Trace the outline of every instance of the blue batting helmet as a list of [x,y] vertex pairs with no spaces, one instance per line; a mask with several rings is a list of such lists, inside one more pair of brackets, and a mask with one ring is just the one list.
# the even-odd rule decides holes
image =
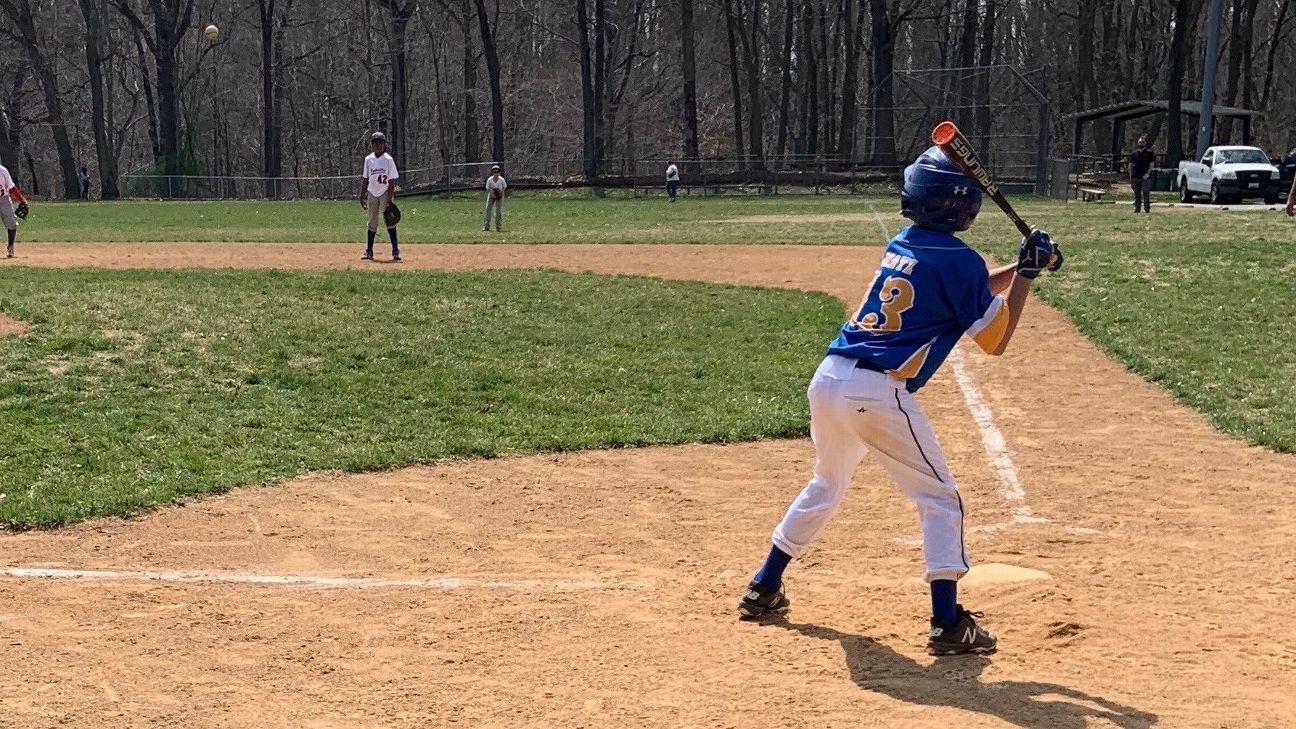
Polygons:
[[946,232],[965,231],[971,226],[981,208],[982,190],[950,160],[939,146],[931,146],[905,169],[901,198],[901,213],[919,226]]

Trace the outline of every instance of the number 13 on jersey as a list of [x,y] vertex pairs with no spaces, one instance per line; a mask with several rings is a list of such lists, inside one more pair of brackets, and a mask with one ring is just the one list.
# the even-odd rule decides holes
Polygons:
[[867,300],[861,305],[859,317],[852,322],[861,330],[877,333],[899,332],[902,327],[902,314],[914,306],[915,291],[912,283],[907,279],[900,276],[890,276],[884,280],[878,294],[880,312],[874,311],[864,312]]

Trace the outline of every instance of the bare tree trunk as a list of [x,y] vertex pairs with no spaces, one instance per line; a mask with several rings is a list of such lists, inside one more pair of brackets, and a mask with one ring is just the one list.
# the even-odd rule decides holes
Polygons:
[[[979,137],[979,148],[989,151],[992,134],[991,126],[992,120],[990,108],[991,92],[991,82],[989,70],[982,70],[979,80],[977,98],[975,132]],[[996,0],[985,0],[985,17],[982,24],[979,66],[984,69],[994,64],[994,48],[996,24]]]
[[760,21],[761,13],[758,0],[756,5],[748,15],[751,19],[750,36],[742,23],[742,16],[744,9],[740,0],[735,0],[739,15],[734,18],[740,37],[744,58],[748,99],[748,153],[751,169],[764,171],[765,167],[764,156],[764,116],[761,84],[760,43],[762,39]]
[[264,194],[268,199],[279,196],[275,179],[283,176],[282,121],[282,105],[281,92],[284,87],[284,63],[283,59],[284,27],[291,11],[293,0],[258,0],[262,98],[262,170],[266,178]]
[[595,136],[595,156],[596,164],[601,171],[606,156],[608,124],[607,115],[607,84],[608,66],[607,37],[608,31],[607,16],[607,0],[594,0],[594,80]]
[[[856,0],[846,0],[847,9],[846,56],[846,65],[843,84],[840,135],[837,146],[838,154],[850,154],[853,161],[856,153],[855,139],[858,122],[858,97],[860,52],[864,23],[868,15],[856,6]],[[849,28],[852,15],[854,16],[854,28]]]
[[[957,65],[962,69],[968,69],[974,65],[977,45],[978,19],[978,0],[964,0],[961,32],[959,37]],[[973,92],[972,71],[962,70],[958,72],[958,99],[956,103],[960,107],[970,106],[974,103]],[[955,115],[966,121],[969,115],[961,107]]]
[[101,199],[117,199],[120,195],[118,187],[117,163],[110,137],[108,118],[106,114],[103,65],[106,60],[102,35],[102,17],[98,0],[78,0],[85,28],[85,53],[91,96],[91,113],[100,181]]
[[[686,160],[696,160],[699,156],[699,145],[697,103],[697,91],[694,18],[694,0],[680,0],[681,36],[683,69],[683,112],[684,132],[683,155]],[[695,165],[686,162],[686,168],[693,172]]]
[[840,99],[839,77],[841,72],[840,43],[846,10],[844,6],[846,0],[830,0],[836,7],[830,31],[826,12],[821,14],[820,39],[825,68],[822,73],[820,93],[825,102],[823,117],[824,127],[821,137],[826,154],[838,156],[838,107]]
[[779,116],[777,149],[776,156],[781,162],[784,158],[788,133],[791,83],[792,76],[791,69],[794,32],[795,0],[785,0],[785,12],[783,42],[783,49],[781,59],[781,82]]
[[599,175],[599,161],[596,151],[596,121],[595,92],[593,80],[593,63],[589,38],[589,18],[586,0],[576,0],[576,24],[580,57],[582,101],[582,129],[584,174],[587,179],[596,179]]
[[18,142],[17,125],[11,122],[9,110],[0,104],[0,164],[15,172],[19,170]]
[[486,58],[488,74],[491,92],[492,128],[492,154],[493,160],[501,163],[505,162],[505,135],[503,102],[500,65],[493,33],[484,0],[476,0],[476,5],[483,48]]
[[132,33],[135,47],[140,80],[145,99],[148,124],[148,133],[152,152],[155,160],[160,159],[162,154],[160,140],[158,134],[158,124],[155,98],[148,65],[148,57],[145,51],[141,33],[138,28],[132,27]]
[[450,117],[448,106],[448,95],[446,85],[446,74],[444,70],[447,60],[444,56],[444,47],[440,41],[443,36],[433,32],[429,26],[428,31],[429,39],[433,44],[431,56],[435,86],[435,107],[438,132],[438,149],[442,165],[449,165],[451,158]]
[[480,145],[480,134],[477,123],[477,115],[475,94],[477,83],[476,77],[477,67],[476,51],[473,43],[472,20],[475,11],[466,4],[471,0],[465,0],[465,9],[461,17],[464,43],[463,66],[464,161],[468,163],[479,162],[481,158]]
[[[610,141],[616,139],[616,126],[622,104],[629,87],[636,66],[635,61],[639,54],[639,29],[641,25],[645,0],[636,0],[628,18],[621,18],[620,28],[629,28],[630,37],[624,61],[620,65],[621,77],[616,89],[609,99],[606,110],[606,129],[605,138]],[[629,145],[633,142],[633,114],[630,114],[626,138]]]
[[[1243,34],[1251,34],[1252,30],[1249,26],[1244,29],[1242,25],[1244,18],[1243,4],[1245,0],[1232,0],[1230,11],[1230,22],[1228,44],[1227,73],[1225,88],[1222,97],[1223,104],[1227,106],[1235,106],[1239,93],[1239,83],[1241,75],[1242,56],[1245,49],[1242,39]],[[1227,117],[1217,120],[1218,138],[1222,143],[1231,143],[1232,129],[1232,119]]]
[[391,47],[390,51],[392,72],[391,79],[392,85],[391,94],[392,112],[391,135],[395,144],[389,143],[394,158],[400,166],[404,166],[408,159],[407,155],[410,150],[410,136],[407,132],[409,115],[408,108],[409,96],[407,62],[407,42],[408,26],[417,8],[417,0],[384,0],[384,6],[388,9],[391,26]]
[[69,199],[77,199],[79,195],[79,181],[70,139],[65,121],[62,97],[54,68],[50,64],[42,47],[29,0],[0,0],[0,14],[9,19],[14,28],[11,37],[15,37],[23,49],[39,81],[44,98],[64,186],[64,196]]
[[823,154],[830,155],[835,153],[833,146],[836,141],[834,134],[834,122],[835,110],[833,94],[833,85],[835,66],[835,57],[834,46],[829,43],[826,12],[820,12],[818,16],[819,63],[820,67],[816,73],[818,84],[816,91],[817,97],[823,105],[815,110],[820,124],[817,130],[817,140]]
[[119,10],[140,33],[153,56],[155,62],[159,148],[159,161],[164,175],[177,175],[182,172],[181,157],[180,80],[177,73],[179,44],[188,30],[196,0],[147,0],[153,22],[151,34],[136,13],[129,0],[116,0]]
[[1278,10],[1269,39],[1269,47],[1266,60],[1266,68],[1260,105],[1263,109],[1268,107],[1273,85],[1276,55],[1279,49],[1279,38],[1282,37],[1282,32],[1288,16],[1291,0],[1283,0]]
[[[1171,65],[1167,85],[1168,110],[1167,115],[1167,134],[1166,161],[1169,166],[1176,166],[1184,157],[1181,116],[1185,70],[1185,55],[1188,51],[1188,39],[1192,37],[1200,0],[1175,0],[1175,21],[1170,52]],[[1205,150],[1196,150],[1199,154]]]
[[729,59],[729,72],[733,104],[735,155],[739,160],[741,165],[746,158],[744,147],[742,97],[741,85],[739,75],[739,61],[737,48],[733,0],[724,0],[724,10],[728,43]]
[[894,167],[897,163],[895,132],[893,65],[894,63],[894,27],[886,0],[870,0],[870,7],[872,24],[871,45],[872,76],[875,84],[871,99],[872,103],[874,144],[872,154],[872,163],[887,167]]
[[811,0],[805,0],[803,6],[802,39],[802,49],[804,77],[800,88],[800,99],[803,110],[802,121],[802,154],[812,156],[818,154],[818,135],[819,119],[818,110],[819,98],[818,65],[815,54],[814,33],[815,26],[813,6]]

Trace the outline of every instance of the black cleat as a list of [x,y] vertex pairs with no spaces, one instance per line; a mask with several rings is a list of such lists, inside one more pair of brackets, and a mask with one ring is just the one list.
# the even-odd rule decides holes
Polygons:
[[756,582],[752,582],[740,602],[739,607],[740,619],[752,619],[771,616],[777,616],[785,614],[790,608],[790,601],[786,596],[781,584],[777,590],[767,592]]
[[966,611],[962,605],[957,605],[960,620],[954,624],[950,624],[933,617],[927,645],[928,653],[936,656],[963,654],[985,654],[995,652],[997,645],[997,639],[994,634],[979,626],[974,619],[983,617],[983,613]]

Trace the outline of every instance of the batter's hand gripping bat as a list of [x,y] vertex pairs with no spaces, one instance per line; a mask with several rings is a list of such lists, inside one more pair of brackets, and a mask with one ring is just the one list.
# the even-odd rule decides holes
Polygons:
[[933,143],[941,147],[948,157],[958,165],[998,206],[1010,219],[1023,237],[1029,237],[1034,229],[1020,217],[1000,191],[987,170],[981,162],[969,141],[952,121],[943,121],[933,129],[931,137]]

